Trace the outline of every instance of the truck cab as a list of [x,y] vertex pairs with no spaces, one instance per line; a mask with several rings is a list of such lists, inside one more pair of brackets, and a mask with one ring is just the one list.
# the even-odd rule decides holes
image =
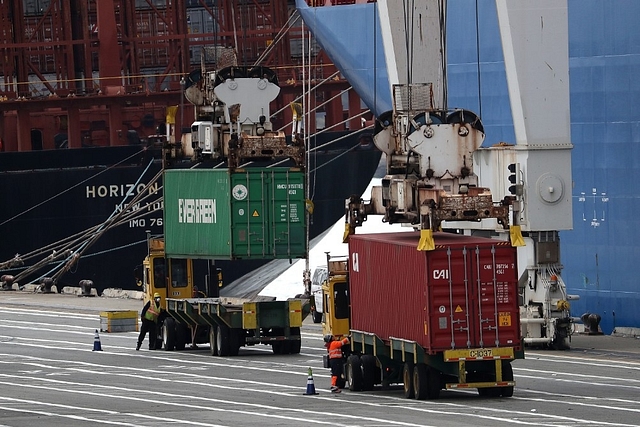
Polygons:
[[151,299],[156,292],[160,294],[162,299],[162,307],[166,309],[166,298],[181,299],[203,297],[217,297],[223,282],[221,269],[216,268],[214,281],[218,282],[209,288],[209,274],[205,279],[206,283],[201,289],[195,282],[195,269],[193,259],[165,258],[164,239],[160,238],[149,238],[149,251],[141,266],[136,269],[135,274],[138,285],[143,288],[145,303]]
[[142,265],[142,277],[138,276],[138,285],[143,287],[145,303],[153,298],[154,293],[160,293],[162,300],[161,306],[166,309],[166,298],[190,298],[194,296],[194,290],[196,288],[193,282],[193,264],[191,259],[166,259],[164,251],[164,240],[159,238],[149,238],[149,252]]
[[323,335],[330,334],[339,339],[350,334],[350,304],[348,274],[348,257],[344,256],[340,256],[332,257],[327,255],[327,276],[322,285],[322,304],[323,312],[322,321]]
[[[193,259],[165,258],[165,249],[164,238],[148,238],[148,255],[143,261],[142,265],[135,269],[135,274],[138,285],[142,287],[144,294],[144,303],[150,301],[155,293],[161,294],[161,308],[168,310],[167,299],[173,299],[184,300],[192,298],[199,298],[219,295],[218,289],[222,286],[222,270],[216,269],[217,284],[213,288],[212,295],[208,295],[206,291],[209,287],[205,284],[202,291],[195,283],[194,264]],[[198,341],[206,341],[207,337],[203,338],[204,330],[197,336],[189,331],[187,327],[170,316],[159,323],[157,329],[157,348],[161,347],[166,350],[177,349],[183,349],[188,342],[194,344]]]

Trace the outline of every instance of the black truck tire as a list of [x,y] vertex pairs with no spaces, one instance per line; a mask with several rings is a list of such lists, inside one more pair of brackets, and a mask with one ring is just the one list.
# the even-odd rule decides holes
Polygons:
[[440,395],[440,391],[442,387],[442,377],[441,372],[431,366],[427,366],[427,376],[428,380],[427,387],[427,399],[432,399],[430,400],[438,399]]
[[219,356],[237,356],[239,351],[240,342],[239,341],[239,337],[237,331],[233,330],[226,326],[222,325],[218,325],[216,333],[216,349]]
[[183,324],[176,324],[176,331],[175,350],[180,351],[184,350],[187,342],[190,342],[190,331],[188,327]]
[[239,353],[239,348],[244,345],[244,340],[242,336],[242,330],[236,330],[230,329],[230,356],[237,356]]
[[273,341],[271,345],[272,345],[272,350],[274,354],[282,354],[283,345],[283,341]]
[[413,379],[412,377],[414,394],[415,399],[419,400],[423,400],[427,398],[428,394],[428,380],[427,365],[420,363],[415,365],[413,371]]
[[373,355],[367,355],[361,355],[362,377],[362,391],[372,391],[376,382],[376,374],[377,370],[376,359]]
[[230,331],[228,327],[220,325],[218,324],[216,334],[216,351],[218,356],[230,356]]
[[290,344],[289,353],[292,354],[299,354],[301,350],[301,340],[290,340]]
[[301,343],[300,329],[299,327],[298,327],[291,328],[290,333],[292,335],[298,336],[300,339],[293,339],[289,340],[289,349],[288,349],[290,354],[299,354],[301,349]]
[[277,340],[272,343],[272,349],[274,354],[278,354],[282,355],[285,354],[289,354],[291,351],[291,342],[288,340]]
[[351,354],[347,359],[346,375],[349,386],[349,390],[354,391],[362,391],[362,374],[361,361],[359,355]]
[[161,327],[162,333],[162,348],[166,351],[173,351],[175,347],[176,339],[176,323],[174,319],[168,316],[163,322]]
[[413,376],[414,367],[413,363],[409,362],[405,362],[403,369],[403,385],[405,398],[409,399],[414,397]]
[[209,329],[210,354],[213,356],[218,356],[217,345],[217,327],[213,326],[210,326]]
[[[285,340],[279,339],[272,342],[272,349],[273,353],[279,355],[288,353],[288,346]],[[284,335],[284,328],[273,328],[268,334],[269,336],[276,337],[280,337]]]
[[[503,381],[513,381],[514,377],[513,375],[513,371],[510,360],[502,360],[502,375]],[[514,388],[512,385],[507,387],[501,387],[501,393],[502,397],[513,397]]]
[[281,354],[290,354],[291,352],[291,344],[293,343],[289,340],[286,339],[282,341],[282,345]]

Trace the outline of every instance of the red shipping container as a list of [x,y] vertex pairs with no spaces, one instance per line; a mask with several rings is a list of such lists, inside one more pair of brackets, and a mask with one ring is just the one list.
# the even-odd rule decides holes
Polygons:
[[436,249],[432,251],[418,251],[419,232],[391,233],[352,235],[349,239],[349,270],[351,317],[351,329],[375,334],[386,342],[391,337],[417,342],[430,354],[452,349],[507,347],[519,349],[521,345],[519,311],[517,292],[517,250],[508,242],[485,238],[457,235],[449,233],[434,233]]

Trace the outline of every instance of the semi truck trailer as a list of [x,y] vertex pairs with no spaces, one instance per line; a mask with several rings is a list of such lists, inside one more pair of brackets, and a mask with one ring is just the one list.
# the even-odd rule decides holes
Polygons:
[[340,257],[328,255],[328,276],[323,285],[323,333],[337,337],[350,336],[350,348],[345,359],[345,375],[350,391],[369,391],[376,385],[403,384],[406,398],[437,399],[441,390],[477,388],[480,395],[511,397],[515,384],[511,363],[516,359],[524,357],[520,327],[516,249],[510,243],[492,239],[441,232],[434,233],[435,249],[430,251],[416,250],[420,237],[419,231],[355,235],[349,237],[349,255]]
[[[162,307],[169,313],[161,323],[157,325],[156,348],[161,348],[168,351],[184,349],[187,345],[194,347],[200,344],[209,343],[211,354],[218,356],[236,356],[241,347],[262,344],[271,345],[275,354],[292,354],[300,352],[301,337],[300,330],[303,321],[311,310],[308,298],[291,298],[285,301],[277,301],[273,298],[257,297],[253,299],[229,298],[218,297],[218,285],[197,287],[194,282],[193,259],[165,258],[164,240],[159,238],[150,238],[149,243],[149,253],[137,273],[139,285],[143,287],[146,302],[156,293],[160,294]],[[220,284],[222,280],[219,272],[217,278]]]

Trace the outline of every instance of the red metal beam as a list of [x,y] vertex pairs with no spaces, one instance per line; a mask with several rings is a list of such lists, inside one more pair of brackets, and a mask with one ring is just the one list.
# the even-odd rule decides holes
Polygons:
[[[190,50],[215,47],[236,48],[239,62],[251,64],[268,49],[270,53],[261,64],[273,68],[278,72],[284,98],[289,102],[302,93],[300,52],[291,52],[290,38],[302,38],[301,27],[296,28],[281,42],[273,44],[281,28],[285,26],[293,9],[291,0],[216,0],[213,7],[203,2],[195,9],[184,0],[172,0],[166,8],[155,6],[158,2],[147,1],[148,8],[136,7],[136,0],[51,0],[48,10],[25,12],[26,3],[18,0],[0,2],[0,54],[3,60],[0,66],[0,115],[0,137],[5,137],[5,147],[23,150],[31,150],[31,126],[43,131],[45,147],[52,147],[52,134],[67,132],[70,147],[80,147],[90,124],[87,120],[106,121],[110,144],[123,144],[125,131],[134,128],[146,132],[139,119],[152,113],[156,122],[163,120],[159,112],[164,106],[184,104],[179,80],[201,64],[190,59]],[[336,70],[322,55],[318,55],[304,74],[319,82]],[[312,101],[327,99],[349,84],[341,79],[320,87]],[[324,107],[328,116],[342,117],[342,105],[339,99]],[[187,25],[187,16],[202,16],[202,27],[192,33]],[[288,108],[278,117],[283,123],[290,121],[291,113]],[[53,117],[58,117],[58,128],[49,131],[46,127]],[[211,70],[217,66],[212,55],[207,55],[206,67]],[[190,112],[183,115],[188,121],[194,115]],[[93,110],[102,112],[94,116],[88,113]],[[277,108],[287,104],[281,99]]]
[[115,15],[114,0],[96,0],[97,10],[97,28],[99,48],[99,61],[100,87],[102,91],[108,93],[123,85],[120,78],[121,68],[120,66],[121,62],[120,49],[118,45],[118,38]]

